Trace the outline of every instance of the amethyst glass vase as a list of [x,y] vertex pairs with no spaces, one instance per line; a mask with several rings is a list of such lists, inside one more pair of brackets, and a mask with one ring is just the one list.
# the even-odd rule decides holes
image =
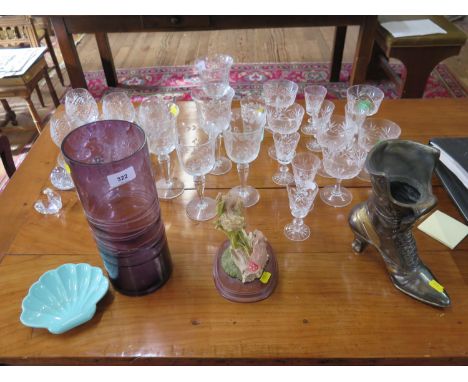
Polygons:
[[127,295],[140,295],[149,293],[161,287],[170,276],[172,268],[170,253],[167,241],[147,145],[143,130],[134,123],[117,120],[106,120],[93,122],[79,127],[66,136],[62,144],[62,151],[70,168],[71,175],[109,277],[115,289]]

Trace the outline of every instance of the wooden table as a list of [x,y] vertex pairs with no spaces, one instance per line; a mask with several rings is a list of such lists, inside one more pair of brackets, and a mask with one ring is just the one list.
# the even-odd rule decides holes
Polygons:
[[69,16],[52,16],[51,19],[71,83],[72,87],[87,87],[77,50],[72,35],[80,33],[95,33],[97,43],[108,86],[113,87],[118,85],[115,67],[107,33],[147,32],[164,31],[183,31],[231,29],[336,26],[330,79],[335,82],[339,81],[339,77],[346,34],[346,27],[350,25],[356,25],[360,26],[352,72],[350,78],[350,84],[357,84],[365,82],[366,71],[371,57],[374,35],[377,24],[377,15],[305,16],[180,16]]
[[[248,183],[258,188],[261,196],[260,203],[247,210],[248,229],[258,228],[266,234],[276,252],[279,265],[279,283],[271,298],[254,304],[236,304],[223,299],[215,288],[212,277],[212,264],[215,252],[225,237],[213,228],[213,222],[193,222],[185,216],[185,206],[195,193],[193,189],[186,190],[182,196],[172,201],[162,201],[161,206],[175,269],[170,279],[160,290],[143,297],[127,297],[112,290],[98,305],[97,313],[89,322],[62,335],[52,335],[47,330],[27,328],[20,323],[21,302],[31,284],[44,272],[67,262],[84,262],[103,267],[75,191],[61,193],[64,205],[60,216],[40,216],[32,207],[42,188],[49,185],[48,176],[55,163],[58,150],[47,134],[42,134],[0,198],[0,252],[5,255],[0,265],[0,362],[16,364],[89,364],[104,363],[129,364],[468,364],[468,242],[467,238],[453,251],[417,230],[415,234],[421,257],[446,288],[454,304],[446,309],[438,309],[419,302],[397,291],[390,281],[381,258],[374,249],[368,247],[362,255],[355,255],[351,250],[352,233],[346,222],[351,206],[335,210],[318,200],[305,221],[311,228],[311,237],[303,242],[289,242],[283,235],[283,226],[291,220],[286,190],[270,181],[278,165],[266,155],[272,136],[267,134],[258,159],[252,164]],[[384,100],[378,115],[396,121],[402,127],[402,138],[426,142],[433,136],[458,136],[467,134],[468,99],[440,99],[436,100]],[[234,169],[222,177],[208,176],[206,194],[213,197],[239,183]],[[434,192],[439,200],[439,209],[463,221],[444,189],[434,179]],[[367,198],[370,192],[369,184],[356,180],[346,181],[354,196],[353,205]],[[182,103],[181,118],[187,119],[193,117],[193,103]],[[191,182],[174,163],[176,173],[191,187]],[[336,101],[337,113],[343,112],[344,101]],[[318,177],[319,186],[332,182]],[[304,150],[304,136],[300,144]]]

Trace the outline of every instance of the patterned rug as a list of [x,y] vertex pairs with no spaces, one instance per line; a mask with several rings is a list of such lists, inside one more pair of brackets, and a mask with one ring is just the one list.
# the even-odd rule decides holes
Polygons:
[[[308,84],[321,84],[327,87],[329,99],[345,98],[350,76],[352,64],[343,64],[340,76],[340,82],[336,83],[328,82],[330,67],[329,63],[260,63],[256,64],[237,64],[232,67],[230,74],[230,83],[235,90],[237,99],[249,94],[260,94],[264,82],[270,79],[289,79],[299,84],[298,98],[303,98],[302,89]],[[159,67],[128,69],[116,69],[119,83],[119,90],[125,89],[134,101],[139,101],[146,96],[156,94],[177,100],[190,100],[190,89],[198,85],[198,78],[192,66],[179,66],[175,67]],[[424,98],[462,97],[466,97],[468,93],[452,74],[444,64],[439,64],[432,72],[427,84]],[[114,91],[117,89],[107,87],[103,71],[85,73],[86,80],[90,91],[96,99],[100,99],[105,93]],[[378,83],[370,82],[383,90],[386,98],[391,99],[399,98],[398,90],[391,81],[383,81]],[[392,64],[393,69],[403,78],[406,74],[403,64]]]

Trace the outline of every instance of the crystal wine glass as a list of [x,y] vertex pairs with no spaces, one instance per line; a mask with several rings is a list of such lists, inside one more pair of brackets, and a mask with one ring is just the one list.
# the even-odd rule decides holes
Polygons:
[[135,109],[130,99],[125,92],[112,92],[107,94],[103,97],[102,102],[103,119],[112,120],[112,119],[119,120],[123,120],[131,122],[134,122],[136,114]]
[[[240,107],[243,120],[247,121],[248,123],[252,123],[263,124],[264,127],[266,123],[266,108],[264,100],[262,97],[252,95],[242,98],[240,101]],[[263,134],[262,139],[263,141]]]
[[303,188],[293,184],[288,184],[287,187],[288,196],[291,213],[294,218],[292,223],[287,224],[284,228],[285,237],[293,241],[305,241],[310,235],[310,229],[303,221],[313,206],[314,201],[319,189],[317,184],[313,183],[307,188]]
[[289,172],[288,165],[292,160],[295,154],[295,151],[298,144],[301,135],[297,132],[288,134],[284,134],[274,133],[273,136],[277,157],[277,160],[279,164],[279,171],[273,175],[272,179],[274,183],[282,186],[286,186],[294,181],[293,175]]
[[218,139],[215,165],[210,173],[212,175],[223,175],[230,171],[232,167],[231,161],[226,157],[221,155],[222,145],[222,134],[229,126],[231,115],[231,108],[232,100],[235,94],[234,88],[228,87],[224,95],[218,98],[214,98],[206,94],[203,88],[195,88],[191,90],[191,95],[196,104],[198,116],[203,128],[209,134]]
[[172,199],[180,195],[184,192],[184,183],[179,179],[175,177],[171,177],[171,163],[170,154],[175,148],[177,141],[176,121],[179,113],[179,109],[176,104],[162,99],[156,96],[152,96],[143,100],[140,106],[138,116],[140,124],[147,136],[149,150],[157,156],[163,177],[156,182],[157,193],[160,199]]
[[188,124],[181,122],[178,127],[178,141],[176,147],[177,154],[180,162],[183,168],[189,175],[193,176],[195,185],[197,190],[198,197],[189,202],[186,208],[186,212],[189,218],[198,221],[206,221],[216,216],[216,203],[214,199],[204,196],[205,182],[205,175],[209,173],[215,164],[215,138],[206,133],[200,126],[200,124]]
[[205,93],[210,97],[215,99],[223,97],[229,90],[229,73],[234,61],[232,57],[224,54],[215,54],[213,55],[200,58],[195,61],[195,68],[201,81],[201,85]]
[[[368,118],[359,130],[358,139],[359,145],[368,153],[375,145],[381,141],[392,139],[398,139],[401,133],[401,128],[395,123],[389,120],[376,118]],[[364,166],[358,176],[359,179],[366,181],[370,181],[370,177],[369,174]]]
[[367,153],[357,144],[350,144],[350,145],[338,147],[334,149],[323,147],[323,162],[326,172],[337,179],[336,185],[323,187],[320,192],[321,199],[327,204],[334,207],[343,207],[351,203],[353,197],[351,192],[347,189],[341,186],[342,179],[351,179],[358,175],[364,164]]
[[325,99],[327,93],[327,89],[323,86],[319,85],[309,85],[304,88],[304,95],[306,106],[306,112],[309,117],[308,122],[302,129],[302,132],[307,135],[311,135],[316,132],[316,119],[322,104]]
[[[279,112],[291,106],[295,101],[298,89],[298,85],[293,81],[281,79],[269,80],[263,84],[263,96],[266,106],[273,109],[275,112]],[[276,160],[275,146],[273,145],[268,148],[268,154],[272,159]],[[270,126],[268,124],[266,129],[270,130]]]
[[68,91],[65,97],[65,111],[72,126],[75,128],[98,120],[99,116],[99,110],[96,101],[88,90],[83,88],[76,88]]
[[334,102],[327,100],[323,100],[316,114],[313,119],[314,123],[313,125],[313,129],[307,129],[303,128],[302,131],[305,135],[310,135],[311,137],[306,143],[306,148],[313,152],[321,152],[321,147],[316,138],[317,130],[319,126],[323,126],[329,123],[331,117],[335,108]]
[[314,184],[314,180],[321,163],[320,158],[316,155],[310,152],[300,152],[296,153],[291,163],[292,165],[294,177],[294,181],[297,186],[303,188],[312,188]]
[[[231,160],[236,163],[241,184],[231,189],[229,193],[241,198],[245,207],[249,207],[254,205],[258,202],[260,197],[258,191],[253,187],[247,185],[247,181],[249,169],[249,164],[257,158],[259,153],[265,122],[265,118],[244,118],[247,116],[239,109],[233,109],[230,126],[224,134],[226,151]],[[255,116],[255,113],[247,113],[248,117]]]
[[376,114],[384,97],[383,91],[378,88],[374,86],[368,85],[355,85],[347,88],[347,102],[351,108],[358,112],[362,112],[369,116]]
[[[60,190],[69,190],[74,188],[74,184],[69,172],[68,167],[65,162],[61,150],[57,159],[57,166],[52,171],[50,175],[50,181],[54,187]],[[61,149],[62,142],[67,134],[73,130],[72,126],[69,122],[67,115],[65,114],[58,115],[54,114],[50,120],[50,132],[53,142]]]

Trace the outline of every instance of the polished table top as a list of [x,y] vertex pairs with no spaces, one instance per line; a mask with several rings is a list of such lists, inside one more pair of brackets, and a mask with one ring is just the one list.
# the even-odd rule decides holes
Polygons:
[[[420,303],[396,290],[390,281],[381,258],[374,248],[368,247],[361,256],[351,251],[352,234],[347,223],[348,213],[354,204],[366,199],[370,192],[369,184],[355,179],[342,183],[351,189],[354,199],[350,206],[339,209],[327,206],[317,198],[314,208],[304,220],[311,228],[311,237],[303,242],[291,242],[284,237],[283,226],[291,220],[286,189],[271,182],[271,176],[279,164],[268,157],[267,148],[272,143],[271,134],[266,134],[259,157],[251,166],[248,183],[260,190],[261,202],[247,210],[248,230],[257,228],[264,232],[277,254],[279,269],[279,283],[273,295],[261,302],[246,304],[229,302],[218,294],[212,279],[212,264],[217,248],[226,238],[213,228],[213,221],[193,222],[185,215],[185,206],[195,193],[191,179],[180,170],[173,152],[174,172],[183,179],[188,188],[182,196],[171,201],[160,201],[174,266],[172,277],[160,290],[144,297],[127,297],[113,290],[98,304],[97,313],[89,322],[62,335],[54,335],[43,329],[29,329],[20,323],[21,303],[30,286],[43,272],[68,262],[85,262],[104,268],[75,192],[61,192],[64,205],[60,216],[41,216],[31,207],[43,188],[50,185],[48,177],[57,157],[58,149],[52,142],[47,130],[42,134],[0,198],[0,253],[4,255],[0,265],[0,363],[30,364],[63,363],[171,364],[228,363],[310,364],[325,363],[377,364],[392,363],[468,363],[468,239],[464,241],[453,251],[415,229],[420,256],[444,286],[452,299],[452,307],[440,309]],[[441,99],[437,100],[384,100],[377,117],[392,119],[402,127],[402,138],[426,143],[434,136],[467,136],[468,99]],[[219,177],[208,175],[206,195],[214,197],[239,183],[234,165],[230,173]],[[437,208],[459,220],[464,221],[435,177],[434,192],[440,201]],[[181,119],[193,118],[194,104],[188,102],[181,105]],[[344,113],[344,101],[335,101],[337,114]],[[332,180],[316,177],[319,185],[330,184]],[[303,150],[306,137],[302,137],[299,150]]]

